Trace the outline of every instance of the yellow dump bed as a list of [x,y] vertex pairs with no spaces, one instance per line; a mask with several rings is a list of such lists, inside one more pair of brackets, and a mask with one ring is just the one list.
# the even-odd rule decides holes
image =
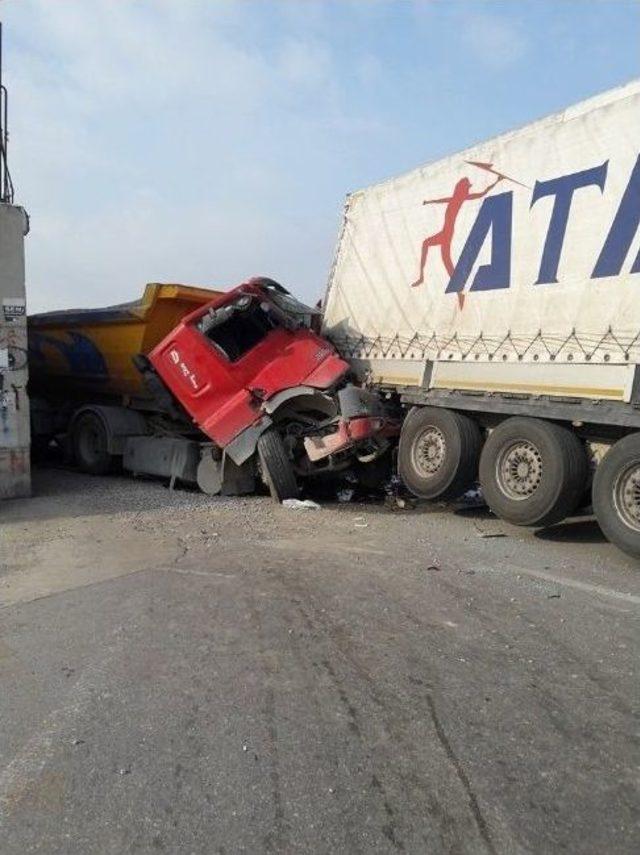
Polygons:
[[33,315],[28,318],[30,381],[33,393],[61,393],[69,398],[88,397],[145,397],[145,391],[140,376],[131,359],[138,354],[146,354],[172,330],[181,318],[222,293],[212,289],[175,284],[149,283],[139,301],[104,308],[57,311]]

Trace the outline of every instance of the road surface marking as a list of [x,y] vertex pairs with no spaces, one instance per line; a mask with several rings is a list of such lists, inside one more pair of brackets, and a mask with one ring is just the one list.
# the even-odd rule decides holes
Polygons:
[[182,575],[192,575],[206,577],[214,577],[232,579],[237,578],[237,574],[212,571],[202,571],[193,569],[170,567],[166,567],[162,568],[157,568],[166,571]]
[[[551,574],[522,567],[518,565],[510,568],[509,575],[513,575],[513,572],[542,580],[554,584],[572,588],[585,592],[623,601],[637,605],[640,605],[640,596],[625,592],[620,591],[603,586],[572,579],[560,578]],[[494,572],[495,568],[486,566],[483,569],[488,572]]]
[[0,772],[0,829],[23,798],[28,796],[30,787],[40,776],[56,750],[60,751],[64,744],[61,740],[61,735],[66,731],[71,731],[73,723],[84,711],[95,697],[95,690],[104,679],[116,655],[120,656],[123,644],[122,628],[118,627],[113,633],[116,639],[108,649],[107,655],[95,666],[85,669],[71,689],[66,704],[52,711],[41,724],[41,728],[30,738],[14,757]]

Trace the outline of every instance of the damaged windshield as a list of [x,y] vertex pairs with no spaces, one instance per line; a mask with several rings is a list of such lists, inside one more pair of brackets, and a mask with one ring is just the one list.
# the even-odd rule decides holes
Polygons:
[[233,304],[209,311],[198,324],[200,331],[232,362],[236,361],[262,341],[278,324],[269,311],[265,311],[265,305],[257,300],[247,296],[243,296]]
[[318,312],[295,299],[281,286],[272,280],[262,280],[258,283],[264,294],[264,300],[254,294],[243,294],[231,303],[222,307],[209,309],[198,322],[197,327],[229,361],[235,362],[262,341],[273,328],[282,327],[293,331],[297,329],[310,327],[312,319]]

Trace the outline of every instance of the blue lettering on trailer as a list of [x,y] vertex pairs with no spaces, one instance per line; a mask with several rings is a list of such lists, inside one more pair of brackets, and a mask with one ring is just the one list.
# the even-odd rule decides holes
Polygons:
[[538,199],[554,195],[554,202],[540,267],[538,278],[535,284],[557,283],[557,272],[566,231],[573,195],[576,190],[594,185],[600,188],[602,194],[606,180],[608,160],[599,166],[546,181],[536,181],[533,192],[530,207],[534,205]]
[[[637,159],[627,186],[600,255],[592,274],[592,278],[598,278],[612,276],[619,274],[630,249],[632,241],[637,233],[640,222],[640,154]],[[631,273],[640,273],[640,250],[631,268]]]
[[[509,288],[511,283],[511,264],[513,191],[487,196],[501,180],[527,187],[522,182],[498,172],[491,163],[467,162],[496,176],[492,185],[473,193],[470,179],[461,179],[450,196],[425,200],[424,204],[446,204],[442,229],[423,240],[419,279],[412,286],[420,286],[425,280],[425,270],[430,248],[438,249],[450,277],[445,291],[458,294],[459,306],[463,307],[465,287],[487,238],[491,233],[491,254],[489,263],[479,266],[468,291],[483,291]],[[553,205],[535,284],[556,284],[574,195],[578,191],[586,192],[594,186],[604,193],[609,165],[608,160],[591,168],[545,180],[537,180],[534,185],[529,210],[541,199],[553,196]],[[618,208],[591,275],[592,279],[620,275],[640,225],[640,154],[633,168]],[[455,265],[451,258],[451,246],[459,212],[464,204],[481,198],[482,203]],[[640,273],[640,250],[630,266],[630,273]]]
[[462,292],[489,231],[491,231],[491,262],[479,267],[469,290],[490,290],[510,287],[511,259],[512,207],[513,192],[507,192],[486,198],[483,202],[478,215],[469,234],[445,292]]

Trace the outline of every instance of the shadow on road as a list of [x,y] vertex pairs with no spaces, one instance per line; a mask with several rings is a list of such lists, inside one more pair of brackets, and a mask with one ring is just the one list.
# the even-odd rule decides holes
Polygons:
[[5,500],[2,509],[2,523],[20,522],[38,519],[59,519],[110,514],[134,514],[169,509],[178,511],[228,505],[232,500],[225,497],[209,496],[195,490],[180,488],[169,490],[165,480],[137,479],[126,475],[92,476],[61,468],[34,468],[32,472],[32,494],[30,498]]
[[607,540],[593,517],[581,518],[567,520],[552,527],[535,531],[534,536],[542,540],[561,543],[606,543]]

